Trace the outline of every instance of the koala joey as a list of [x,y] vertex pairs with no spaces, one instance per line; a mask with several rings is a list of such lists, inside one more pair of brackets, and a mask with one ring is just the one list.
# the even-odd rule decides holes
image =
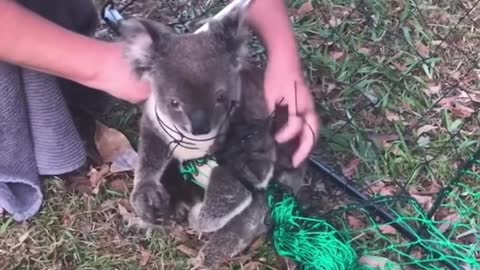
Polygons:
[[270,212],[267,202],[267,193],[266,188],[269,182],[273,179],[288,191],[295,195],[302,185],[306,168],[304,164],[297,168],[293,167],[290,161],[293,151],[298,144],[298,140],[293,140],[285,144],[277,145],[274,140],[272,134],[285,125],[287,118],[287,110],[278,110],[273,117],[268,114],[264,98],[262,69],[246,65],[242,72],[242,101],[239,109],[231,121],[224,146],[216,154],[218,163],[226,170],[237,177],[238,181],[248,188],[252,195],[251,203],[240,213],[232,218],[221,228],[212,234],[194,262],[198,268],[217,269],[221,263],[237,255],[244,250],[256,239],[269,231],[272,224],[268,221]]

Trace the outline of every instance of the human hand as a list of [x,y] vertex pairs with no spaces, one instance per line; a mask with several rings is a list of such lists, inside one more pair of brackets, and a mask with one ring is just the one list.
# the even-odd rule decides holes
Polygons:
[[147,82],[139,80],[135,74],[129,62],[124,57],[122,43],[118,42],[108,44],[109,48],[103,58],[102,66],[94,79],[94,86],[98,89],[105,91],[111,95],[132,103],[138,103],[147,99],[150,93],[150,89]]
[[284,143],[300,135],[300,144],[292,158],[292,163],[295,168],[306,159],[315,145],[318,138],[319,120],[315,110],[313,98],[305,82],[300,68],[292,68],[293,64],[284,62],[281,57],[272,57],[268,62],[265,75],[265,95],[269,111],[273,112],[276,105],[283,106],[288,106],[288,120],[285,126],[278,131],[274,138],[280,143]]

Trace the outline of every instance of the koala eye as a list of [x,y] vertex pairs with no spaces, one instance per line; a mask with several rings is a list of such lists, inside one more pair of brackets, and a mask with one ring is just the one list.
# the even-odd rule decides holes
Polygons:
[[179,109],[180,108],[180,104],[179,101],[178,101],[175,99],[171,99],[170,104],[171,107],[175,109]]
[[217,103],[225,103],[226,99],[225,94],[222,92],[221,92],[217,94]]

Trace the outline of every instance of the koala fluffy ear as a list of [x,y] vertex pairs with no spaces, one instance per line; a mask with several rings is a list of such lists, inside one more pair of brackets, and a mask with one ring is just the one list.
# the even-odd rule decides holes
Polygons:
[[141,77],[146,73],[151,70],[156,57],[161,57],[166,52],[171,33],[167,27],[159,23],[151,21],[140,19],[131,18],[120,22],[119,27],[119,32],[126,44],[125,54],[128,60],[132,65],[138,76]]
[[248,8],[250,7],[254,0],[235,0],[227,7],[210,20],[208,27],[208,30],[214,34],[218,42],[222,42],[226,47],[226,49],[234,54],[236,64],[240,64],[248,52],[247,47],[247,43],[249,36],[249,28],[246,21]]

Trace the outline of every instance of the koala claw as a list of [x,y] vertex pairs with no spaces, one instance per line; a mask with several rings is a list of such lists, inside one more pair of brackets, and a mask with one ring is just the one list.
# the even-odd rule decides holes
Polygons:
[[133,192],[131,196],[131,203],[133,208],[135,212],[140,218],[146,222],[153,224],[157,224],[161,223],[166,220],[170,213],[170,197],[165,190],[161,185],[147,183],[139,186]]

